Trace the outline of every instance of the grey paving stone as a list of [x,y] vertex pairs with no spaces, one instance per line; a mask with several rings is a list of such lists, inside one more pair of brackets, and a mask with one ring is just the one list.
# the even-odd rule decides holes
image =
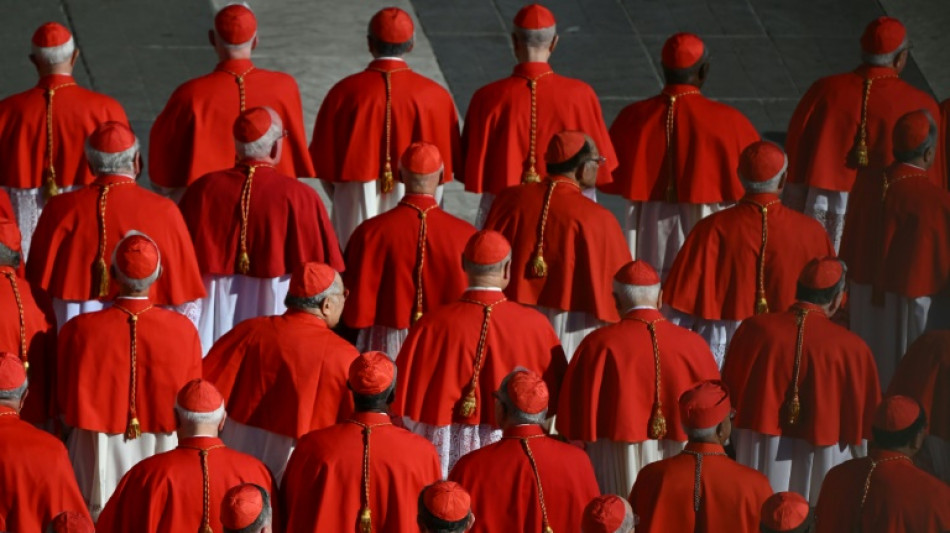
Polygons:
[[901,19],[908,28],[909,38],[913,47],[912,55],[926,80],[939,99],[950,98],[950,69],[946,68],[947,62],[947,51],[950,47],[950,34],[947,30],[947,25],[950,20],[950,3],[945,0],[915,0],[911,2],[900,0],[880,0],[883,7],[890,15]]
[[885,14],[876,1],[862,0],[797,0],[791,2],[787,0],[751,0],[750,3],[770,36],[852,36],[859,37],[868,23],[875,18]]
[[497,33],[505,33],[505,28],[491,2],[477,0],[473,1],[435,0],[415,0],[413,4],[426,33],[431,38],[436,35],[450,35],[462,33],[474,34]]
[[607,34],[569,33],[562,35],[561,42],[555,50],[551,62],[553,68],[560,74],[581,79],[592,86],[599,96],[641,96],[651,94],[657,90],[658,80],[655,70],[639,39],[631,34]]
[[698,34],[703,38],[714,35],[763,34],[758,18],[746,0],[622,0],[624,5],[637,30],[643,35],[659,36],[664,39],[677,32],[689,32]]
[[[562,34],[569,32],[578,32],[595,34],[630,33],[632,29],[623,7],[615,0],[551,0],[543,3],[554,15],[558,24],[558,32]],[[495,4],[508,32],[513,26],[513,20],[518,11],[528,2],[520,0],[497,0]]]

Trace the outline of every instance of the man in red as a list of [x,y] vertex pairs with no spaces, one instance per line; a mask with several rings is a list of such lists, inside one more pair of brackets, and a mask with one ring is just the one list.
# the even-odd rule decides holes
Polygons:
[[346,374],[351,362],[359,355],[355,348],[332,331],[339,322],[346,298],[346,292],[339,274],[327,264],[310,262],[300,265],[294,270],[285,302],[288,309],[283,315],[254,318],[243,322],[219,339],[203,362],[204,377],[217,387],[225,397],[229,415],[222,437],[228,446],[258,458],[270,468],[279,482],[284,474],[284,468],[298,439],[308,432],[329,426],[349,416],[352,408],[346,388]]
[[729,391],[722,382],[710,380],[697,383],[678,398],[682,424],[688,436],[686,447],[679,455],[648,465],[640,471],[629,498],[638,519],[637,533],[693,531],[699,533],[715,533],[727,531],[739,533],[758,533],[761,506],[772,493],[767,479],[762,474],[735,462],[726,455],[723,446],[729,439],[732,430],[731,419],[733,414],[729,398]]
[[100,516],[97,525],[97,532],[114,533],[140,532],[145,533],[178,533],[186,531],[222,531],[221,502],[228,488],[244,483],[253,483],[266,488],[274,495],[275,486],[271,474],[263,464],[252,457],[227,448],[217,436],[223,426],[226,415],[223,399],[213,385],[197,378],[185,385],[177,395],[175,413],[178,424],[178,448],[141,461],[125,475]]
[[[75,511],[64,511],[52,519],[45,533],[95,533],[95,527],[88,515]],[[0,520],[1,525],[3,520]]]
[[579,531],[581,524],[584,506],[599,493],[590,461],[581,449],[546,436],[541,426],[545,419],[549,403],[548,388],[540,375],[526,369],[518,369],[504,377],[495,395],[495,419],[505,432],[502,440],[473,452],[460,459],[450,474],[450,479],[459,483],[471,493],[472,505],[480,514],[472,529],[474,533],[484,532],[509,531],[514,527],[524,531]]
[[604,160],[592,138],[579,131],[564,131],[552,136],[545,156],[548,177],[542,183],[530,183],[510,188],[498,197],[485,223],[485,228],[501,232],[513,245],[511,279],[506,291],[507,296],[518,303],[535,306],[550,319],[569,360],[581,340],[596,328],[619,319],[611,293],[613,276],[621,266],[630,260],[630,254],[616,219],[610,211],[583,197],[582,191],[593,187]]
[[86,157],[97,178],[90,186],[51,198],[39,221],[33,239],[34,251],[27,263],[27,279],[45,289],[52,299],[59,326],[80,313],[102,310],[104,301],[118,292],[118,286],[109,274],[108,262],[118,241],[129,231],[135,229],[150,236],[162,252],[162,275],[151,287],[149,297],[155,305],[176,306],[196,323],[198,302],[205,294],[192,243],[180,212],[174,203],[135,184],[140,170],[139,142],[128,126],[117,122],[107,122],[98,126],[86,142]]
[[79,485],[92,517],[97,517],[125,473],[141,460],[175,448],[177,441],[172,399],[184,384],[201,376],[201,347],[194,325],[180,313],[154,306],[148,295],[150,286],[162,275],[160,250],[149,237],[133,231],[120,241],[113,252],[111,273],[120,286],[119,295],[108,309],[76,316],[62,327],[59,339],[59,355],[56,367],[58,410],[65,424],[71,428],[67,445]]
[[[511,39],[517,63],[512,75],[484,86],[474,94],[467,110],[462,137],[463,175],[467,192],[482,193],[476,225],[481,226],[495,198],[504,188],[522,183],[539,182],[541,173],[539,149],[546,147],[554,135],[565,130],[576,130],[588,133],[605,158],[592,179],[599,185],[609,183],[617,161],[596,94],[585,82],[555,74],[548,62],[558,42],[556,23],[553,13],[538,3],[522,7],[515,17]],[[593,200],[597,197],[592,183],[584,192]]]
[[392,424],[387,409],[393,398],[396,379],[395,366],[386,354],[379,352],[366,352],[353,361],[349,368],[347,381],[356,409],[351,418],[330,427],[307,434],[301,439],[288,464],[282,488],[287,520],[287,530],[297,533],[317,532],[372,531],[418,531],[416,502],[421,489],[441,478],[438,458],[432,445],[422,438]]
[[635,524],[635,516],[628,501],[616,495],[609,495],[599,496],[590,501],[585,508],[581,526],[581,533],[633,533]]
[[39,80],[36,86],[28,90],[8,97],[0,102],[0,187],[11,196],[18,225],[21,229],[24,260],[29,254],[31,238],[40,215],[48,199],[55,194],[89,184],[96,178],[88,166],[83,150],[83,143],[99,124],[110,121],[129,123],[122,106],[111,97],[80,87],[71,74],[80,53],[69,30],[61,24],[50,22],[39,27],[33,35],[30,59],[36,68]]
[[785,310],[795,302],[795,281],[806,263],[816,257],[834,255],[834,249],[822,227],[816,221],[783,206],[779,198],[785,181],[788,160],[780,147],[768,141],[759,141],[744,148],[737,172],[746,192],[737,205],[700,221],[690,233],[676,258],[663,288],[670,310],[666,313],[675,323],[697,332],[708,342],[720,368],[730,340],[742,320],[771,309]]
[[[310,150],[316,173],[333,198],[332,221],[341,243],[345,246],[356,227],[364,221],[395,207],[405,193],[405,185],[399,181],[396,166],[399,157],[412,142],[425,141],[434,144],[445,159],[444,180],[450,182],[460,161],[458,116],[451,95],[439,84],[413,71],[403,57],[412,51],[414,43],[414,24],[409,14],[397,7],[387,7],[375,13],[368,26],[367,44],[373,59],[364,71],[350,76],[334,85],[324,99],[316,118]],[[440,204],[442,189],[440,185],[435,196]]]
[[778,492],[767,498],[762,507],[760,529],[762,533],[814,533],[815,529],[814,517],[807,500],[796,492]]
[[345,257],[347,268],[344,279],[353,292],[350,303],[344,311],[343,322],[350,328],[359,329],[356,346],[362,351],[373,350],[382,351],[395,358],[407,336],[409,327],[427,312],[456,300],[466,289],[466,278],[459,261],[467,240],[476,231],[472,225],[442,210],[435,198],[436,190],[444,175],[444,165],[438,147],[430,143],[416,142],[409,146],[403,154],[400,163],[401,180],[406,184],[406,195],[395,208],[362,223],[353,234],[346,248]]
[[611,126],[610,135],[620,163],[613,173],[613,182],[601,187],[601,191],[619,195],[628,201],[624,231],[633,256],[652,265],[664,279],[686,236],[699,220],[736,202],[744,193],[736,172],[742,149],[759,139],[759,135],[748,119],[733,107],[707,98],[700,92],[709,71],[708,50],[698,36],[688,33],[677,33],[666,40],[661,57],[666,84],[660,95],[631,104],[622,110]]
[[20,419],[19,413],[23,406],[28,386],[26,371],[17,355],[0,352],[0,523],[6,531],[21,533],[43,533],[45,525],[55,516],[63,511],[78,511],[89,519],[85,505],[74,478],[65,447],[58,439]]
[[[861,38],[862,65],[851,72],[825,77],[815,82],[801,99],[789,123],[786,146],[789,156],[789,184],[784,199],[788,205],[817,219],[826,229],[837,249],[841,241],[850,192],[855,183],[886,168],[892,161],[891,131],[896,120],[903,114],[916,109],[926,109],[933,116],[938,116],[937,104],[931,96],[898,78],[909,58],[909,47],[906,29],[896,18],[881,17],[868,24]],[[926,174],[937,186],[946,187],[942,163]]]
[[280,174],[297,177],[313,177],[314,171],[307,150],[300,94],[295,80],[289,74],[257,68],[251,60],[252,52],[258,44],[257,21],[252,11],[244,4],[231,4],[218,11],[214,19],[214,28],[207,34],[219,60],[213,72],[187,82],[177,88],[152,126],[149,142],[149,179],[164,193],[177,201],[185,187],[206,173],[231,167],[237,158],[230,131],[239,113],[253,107],[268,106],[280,116],[288,137],[282,159],[274,164]]
[[912,458],[920,448],[925,437],[927,421],[926,414],[914,399],[904,396],[888,396],[876,410],[872,429],[874,444],[867,457],[848,461],[831,470],[826,476],[816,508],[817,533],[837,533],[851,531],[861,531],[867,533],[898,533],[950,531],[950,487],[915,466]]
[[472,512],[470,495],[457,483],[450,481],[437,481],[423,489],[419,496],[417,521],[422,533],[463,533],[470,530],[474,522],[475,518]]
[[283,123],[277,113],[269,107],[255,107],[240,114],[233,127],[234,142],[239,160],[234,167],[204,175],[189,187],[179,204],[193,241],[207,296],[203,299],[198,326],[205,354],[216,340],[246,319],[283,313],[290,273],[297,264],[313,261],[326,263],[338,270],[344,269],[340,248],[321,200],[311,187],[276,171],[285,147]]
[[227,492],[221,504],[221,518],[224,533],[273,533],[273,510],[270,496],[265,488],[252,483],[246,483],[230,488]]
[[700,336],[666,321],[660,313],[661,299],[660,278],[652,267],[644,261],[634,261],[623,266],[614,277],[613,291],[621,321],[594,331],[580,345],[565,376],[558,406],[557,427],[559,433],[571,440],[584,441],[602,492],[625,496],[629,494],[639,470],[648,464],[679,453],[685,444],[686,436],[682,429],[676,403],[680,395],[697,381],[719,378],[719,372],[708,346]]
[[816,502],[824,475],[833,467],[853,457],[864,456],[874,410],[881,398],[874,358],[866,344],[856,335],[830,319],[844,304],[847,269],[837,257],[814,258],[803,269],[797,284],[796,301],[789,309],[750,317],[742,323],[732,340],[723,369],[723,380],[729,387],[738,415],[733,424],[733,442],[736,448],[737,461],[766,475],[775,491],[794,491]]
[[501,439],[502,432],[492,410],[494,387],[511,369],[520,366],[543,375],[556,400],[557,394],[567,363],[557,337],[547,319],[535,310],[507,300],[502,292],[511,278],[511,246],[500,233],[484,229],[470,238],[462,255],[462,265],[468,278],[468,288],[459,300],[424,316],[411,330],[397,360],[400,378],[392,414],[401,417],[405,427],[431,441],[439,453],[443,476],[447,474],[462,455]]

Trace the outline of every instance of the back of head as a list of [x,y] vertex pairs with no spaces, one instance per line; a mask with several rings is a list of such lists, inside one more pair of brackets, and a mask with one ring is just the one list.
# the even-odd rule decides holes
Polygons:
[[632,533],[635,525],[635,518],[629,502],[623,498],[612,494],[599,496],[590,501],[584,509],[581,526],[581,533]]
[[285,302],[286,307],[299,310],[318,309],[326,298],[343,290],[337,284],[337,272],[331,267],[323,263],[313,262],[307,262],[296,266],[291,274],[291,278]]
[[223,49],[233,51],[245,51],[253,46],[254,41],[257,36],[257,24],[256,17],[253,12],[245,3],[234,3],[226,6],[217,12],[214,19],[214,31],[217,38],[216,41]]
[[270,107],[264,106],[247,109],[238,116],[232,128],[235,144],[236,153],[240,159],[252,159],[263,160],[274,159],[273,163],[277,163],[278,154],[274,154],[274,145],[283,138],[284,133],[282,121],[278,114]]
[[915,399],[900,395],[894,395],[884,398],[876,411],[872,426],[873,443],[876,448],[890,450],[904,450],[915,451],[918,444],[917,440],[926,427],[926,412]]
[[552,176],[556,175],[573,177],[578,168],[587,163],[594,150],[593,143],[587,135],[579,131],[563,131],[554,135],[549,142],[545,156],[547,174]]
[[761,533],[809,533],[813,531],[814,521],[808,501],[798,493],[792,492],[777,492],[768,498],[762,505],[760,527]]
[[134,176],[136,171],[136,158],[139,153],[139,142],[128,125],[115,121],[108,121],[98,125],[97,127],[87,139],[85,145],[85,154],[88,162],[94,174],[121,174]]
[[368,38],[372,51],[376,57],[401,57],[411,51],[414,43],[414,24],[410,15],[404,10],[394,7],[387,7],[377,12],[370,21],[368,27]]
[[837,295],[843,291],[846,283],[847,267],[843,261],[835,257],[812,258],[803,268],[797,282],[796,300],[819,305],[827,305],[832,303]]
[[479,284],[495,282],[498,287],[502,288],[505,266],[511,262],[511,247],[507,240],[502,234],[492,230],[483,230],[476,233],[469,239],[463,252],[463,268],[469,277],[471,283]]
[[0,404],[18,410],[23,398],[27,391],[28,385],[26,370],[19,356],[11,353],[4,352],[0,352]]
[[18,227],[15,221],[6,219],[0,219],[0,266],[9,266],[15,268],[19,267],[22,256],[22,237]]
[[260,533],[263,529],[271,526],[272,520],[272,508],[269,494],[264,488],[252,483],[245,483],[228,489],[221,502],[220,515],[223,528],[225,533]]
[[403,153],[400,159],[400,177],[405,184],[407,193],[434,195],[442,178],[444,167],[443,160],[437,145],[422,141],[418,141],[409,145]]
[[634,307],[643,306],[658,307],[661,285],[661,280],[654,268],[645,261],[638,260],[629,262],[620,268],[614,277],[613,284],[613,291],[619,307],[623,311]]
[[46,529],[46,533],[95,533],[95,528],[89,517],[86,514],[75,511],[64,511],[54,517]]
[[470,495],[457,483],[450,481],[439,481],[425,487],[420,493],[418,500],[418,524],[424,533],[461,533],[468,530],[473,522]]
[[769,141],[757,141],[746,147],[741,154],[738,171],[739,178],[747,194],[770,193],[775,193],[781,190],[789,161],[784,151],[777,145]]
[[870,22],[861,36],[862,62],[872,66],[893,67],[899,54],[907,49],[908,43],[906,29],[898,19],[892,17],[882,16]]
[[147,291],[152,284],[158,279],[161,271],[161,255],[157,244],[148,236],[140,232],[133,230],[126,233],[113,250],[112,259],[113,272],[118,282],[125,288],[134,292],[140,292]]
[[353,395],[355,409],[359,412],[366,412],[370,411],[385,412],[392,400],[396,382],[396,368],[393,362],[385,353],[377,351],[371,351],[363,353],[354,360],[349,367],[347,383]]
[[197,434],[207,434],[206,431],[211,432],[216,436],[218,427],[223,422],[225,415],[225,407],[224,400],[220,393],[211,382],[201,379],[195,379],[184,385],[177,395],[175,409],[178,416],[180,427],[180,432],[184,432],[188,437]]
[[898,162],[907,163],[914,162],[928,166],[932,163],[933,151],[936,147],[937,142],[938,130],[936,122],[927,110],[922,109],[903,114],[895,124],[892,135],[893,147],[893,155]]
[[708,53],[704,43],[699,37],[693,34],[684,32],[675,34],[668,38],[663,47],[661,55],[661,61],[664,71],[664,76],[667,84],[688,84],[703,85],[700,72],[707,63]]
[[75,49],[75,42],[71,33],[65,26],[54,22],[49,22],[40,26],[34,33],[32,39],[32,55],[35,61],[40,65],[47,67],[69,63],[72,59]]
[[545,420],[550,400],[548,388],[540,375],[527,369],[519,368],[508,374],[502,381],[496,395],[505,410],[505,426],[533,424],[542,424]]
[[717,440],[724,440],[728,435],[720,439],[716,432],[719,425],[729,419],[732,411],[728,387],[721,380],[705,380],[695,384],[689,389],[682,393],[679,399],[679,406],[682,423],[690,441],[697,442],[713,442]]
[[552,42],[557,35],[556,19],[550,10],[539,4],[531,4],[520,8],[513,21],[514,31],[519,43],[528,48],[549,48]]

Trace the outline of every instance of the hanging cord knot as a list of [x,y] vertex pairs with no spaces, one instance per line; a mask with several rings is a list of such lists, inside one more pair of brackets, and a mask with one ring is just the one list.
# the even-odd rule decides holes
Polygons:
[[459,407],[459,413],[462,417],[467,418],[471,417],[474,413],[477,407],[477,397],[479,377],[484,364],[484,358],[486,350],[487,338],[491,320],[491,315],[493,307],[507,300],[503,296],[502,300],[489,304],[463,298],[462,301],[483,306],[484,316],[477,346],[473,376],[469,384],[467,393]]

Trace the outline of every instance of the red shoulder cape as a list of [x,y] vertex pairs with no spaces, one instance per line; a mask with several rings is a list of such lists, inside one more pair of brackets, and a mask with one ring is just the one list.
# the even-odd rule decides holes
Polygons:
[[901,394],[915,398],[921,403],[927,413],[928,429],[929,434],[950,441],[950,390],[944,385],[950,381],[950,331],[929,331],[920,336],[909,348],[899,363],[887,391],[887,395]]

